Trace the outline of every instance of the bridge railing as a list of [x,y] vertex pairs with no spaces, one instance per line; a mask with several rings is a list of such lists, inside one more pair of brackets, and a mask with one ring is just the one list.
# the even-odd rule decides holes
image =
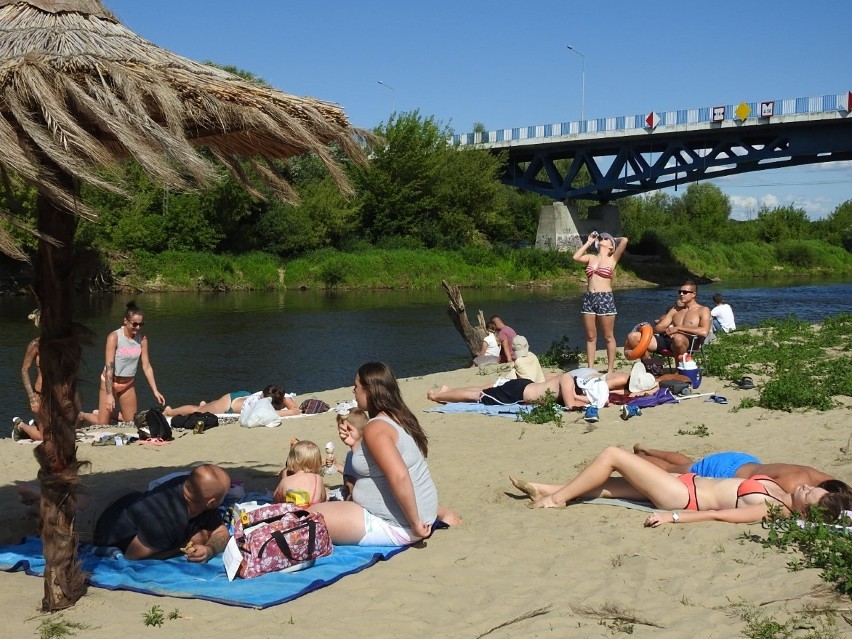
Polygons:
[[[452,144],[461,146],[481,144],[497,144],[534,139],[566,137],[580,135],[653,128],[659,126],[668,126],[731,121],[759,120],[787,115],[812,114],[840,111],[849,111],[852,101],[852,93],[845,93],[777,100],[746,102],[739,105],[721,105],[655,113],[658,119],[652,128],[648,123],[649,113],[644,114],[628,115],[519,127],[453,135]],[[744,103],[748,115],[740,118],[737,112],[746,113],[741,108]],[[771,116],[763,115],[771,110]]]

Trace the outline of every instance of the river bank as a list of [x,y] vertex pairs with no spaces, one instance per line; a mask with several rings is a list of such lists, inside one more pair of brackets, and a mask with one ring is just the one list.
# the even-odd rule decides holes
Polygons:
[[[849,397],[833,410],[785,413],[758,408],[736,409],[743,397],[755,398],[766,378],[756,377],[757,389],[746,391],[729,388],[723,380],[707,377],[699,390],[728,396],[724,406],[698,398],[645,410],[642,416],[623,422],[614,406],[601,410],[601,421],[592,429],[578,413],[567,414],[563,426],[524,424],[503,417],[429,412],[426,390],[438,386],[482,385],[497,377],[497,370],[484,377],[477,369],[461,369],[401,380],[402,394],[430,437],[429,463],[443,502],[464,518],[461,527],[438,532],[424,544],[292,602],[260,611],[235,608],[204,601],[168,598],[92,588],[80,603],[63,613],[64,619],[89,626],[80,635],[96,639],[144,633],[143,614],[156,605],[179,614],[156,630],[164,639],[214,635],[278,636],[286,626],[299,634],[318,632],[355,639],[379,636],[404,636],[433,631],[437,620],[452,636],[503,638],[522,636],[609,637],[616,631],[710,638],[739,635],[747,625],[739,612],[749,605],[784,622],[807,606],[848,608],[848,599],[838,602],[813,568],[789,572],[790,557],[745,539],[744,535],[766,536],[761,526],[708,523],[646,529],[642,525],[647,513],[622,507],[583,505],[548,511],[531,511],[506,478],[510,473],[541,481],[568,479],[607,445],[631,447],[636,441],[697,456],[724,450],[746,450],[768,461],[790,461],[813,465],[849,482],[852,478],[852,457],[840,450],[848,444]],[[199,435],[187,434],[164,446],[80,447],[79,458],[93,462],[86,481],[97,489],[144,486],[150,479],[201,462],[220,463],[249,490],[267,491],[274,483],[292,435],[322,444],[337,437],[332,414],[286,420],[280,428],[246,430],[232,424]],[[7,506],[0,517],[0,542],[11,543],[35,530],[15,496],[15,483],[35,480],[37,468],[29,445],[0,440],[0,497]],[[43,588],[41,579],[18,573],[1,573],[0,596],[16,605],[7,606],[4,623],[32,635],[43,618],[37,611]],[[338,388],[304,393],[299,399],[316,396],[332,405],[352,398],[351,384]],[[329,488],[341,483],[337,475],[325,478]]]

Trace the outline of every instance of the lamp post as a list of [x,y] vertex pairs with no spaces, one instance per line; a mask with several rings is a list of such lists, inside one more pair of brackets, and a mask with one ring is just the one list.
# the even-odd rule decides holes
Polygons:
[[392,91],[392,114],[395,113],[396,91],[393,87],[378,79],[378,84],[383,86]]
[[[579,55],[582,59],[581,93],[581,102],[580,117],[581,123],[584,121],[584,113],[585,91],[585,62],[586,58],[584,54],[568,43],[566,47],[571,51]],[[583,128],[581,124],[581,129]]]

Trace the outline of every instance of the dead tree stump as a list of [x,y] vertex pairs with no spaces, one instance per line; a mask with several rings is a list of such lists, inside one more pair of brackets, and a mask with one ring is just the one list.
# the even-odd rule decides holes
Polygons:
[[467,315],[466,308],[458,285],[450,285],[443,279],[441,283],[449,298],[448,315],[465,342],[473,358],[479,355],[486,333],[484,315],[480,309],[477,314],[478,326],[471,325]]

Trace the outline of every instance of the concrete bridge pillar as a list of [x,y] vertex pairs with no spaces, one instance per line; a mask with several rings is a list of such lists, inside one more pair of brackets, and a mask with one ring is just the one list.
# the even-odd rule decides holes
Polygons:
[[583,244],[581,237],[585,237],[592,231],[607,232],[617,237],[622,234],[619,207],[613,204],[602,204],[590,207],[587,219],[580,219],[576,205],[556,201],[541,208],[535,246],[541,250],[554,250],[562,252],[573,252]]

